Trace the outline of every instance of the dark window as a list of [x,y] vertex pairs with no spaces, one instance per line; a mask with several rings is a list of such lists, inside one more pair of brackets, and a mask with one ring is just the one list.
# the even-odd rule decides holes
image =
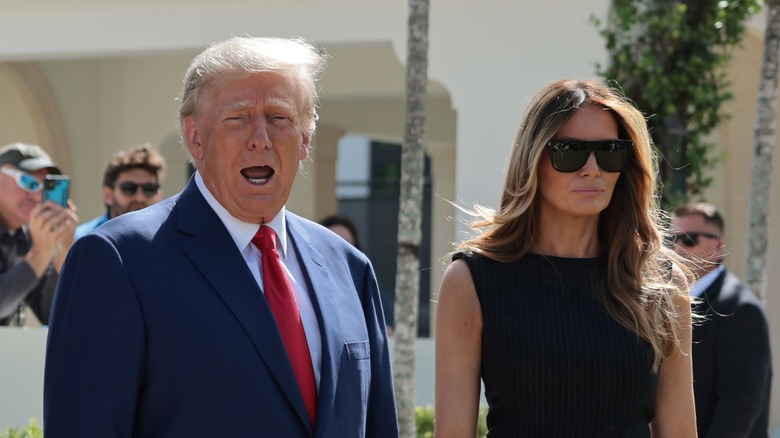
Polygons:
[[[370,181],[341,181],[337,183],[340,189],[362,185],[368,185],[367,197],[340,197],[338,204],[339,213],[350,217],[356,224],[362,249],[373,263],[383,297],[385,314],[389,324],[393,325],[393,301],[395,293],[395,281],[397,261],[397,241],[402,149],[398,144],[370,142]],[[431,193],[430,160],[426,155],[424,171],[424,195],[422,209],[422,239],[420,251],[420,286],[418,330],[418,336],[427,337],[430,332],[430,265]]]

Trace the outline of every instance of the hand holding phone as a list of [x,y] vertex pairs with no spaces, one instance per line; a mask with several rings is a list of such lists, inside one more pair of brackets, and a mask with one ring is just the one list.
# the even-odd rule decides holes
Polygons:
[[55,175],[51,174],[45,176],[43,182],[43,202],[50,200],[67,209],[68,206],[70,178],[66,175]]

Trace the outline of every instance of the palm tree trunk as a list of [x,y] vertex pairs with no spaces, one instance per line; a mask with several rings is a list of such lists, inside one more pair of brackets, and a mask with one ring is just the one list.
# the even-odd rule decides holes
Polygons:
[[766,286],[766,257],[768,241],[767,225],[769,213],[770,200],[772,155],[775,142],[778,71],[778,59],[780,48],[780,0],[768,0],[767,5],[767,21],[765,33],[763,60],[761,72],[755,130],[755,138],[751,177],[749,243],[748,259],[746,280],[749,286],[759,297],[764,298]]
[[400,437],[414,438],[416,434],[415,419],[415,346],[417,327],[420,276],[419,248],[421,239],[424,158],[422,145],[426,115],[426,104],[428,41],[428,22],[429,0],[409,0],[406,76],[406,100],[404,136],[402,155],[398,240],[395,316],[395,346],[393,368]]

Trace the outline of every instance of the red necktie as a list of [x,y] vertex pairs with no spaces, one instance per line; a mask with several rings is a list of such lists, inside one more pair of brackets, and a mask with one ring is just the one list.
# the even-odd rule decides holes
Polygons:
[[291,285],[276,249],[276,234],[271,227],[262,225],[252,240],[253,244],[261,250],[263,285],[265,297],[273,314],[283,341],[313,426],[316,424],[317,400],[317,392],[310,352],[300,314]]

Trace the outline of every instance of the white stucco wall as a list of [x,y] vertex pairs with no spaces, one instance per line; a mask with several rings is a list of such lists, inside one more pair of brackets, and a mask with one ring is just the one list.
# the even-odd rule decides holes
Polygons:
[[458,115],[457,132],[457,195],[463,202],[483,202],[495,207],[500,195],[506,162],[524,108],[533,95],[546,83],[563,78],[595,78],[595,63],[605,60],[603,44],[595,29],[588,21],[591,14],[602,16],[607,12],[607,0],[585,0],[576,2],[576,8],[567,0],[554,0],[542,2],[500,2],[489,6],[482,2],[478,8],[473,2],[434,2],[431,13],[430,76],[441,82],[450,93]]
[[[352,122],[357,133],[398,140],[402,129],[398,112],[403,98],[403,62],[405,58],[406,2],[395,0],[333,0],[328,2],[267,0],[138,0],[130,2],[107,2],[103,0],[0,0],[0,62],[32,61],[37,64],[49,84],[54,104],[59,108],[66,138],[69,170],[74,176],[74,195],[82,220],[102,213],[99,188],[103,167],[112,152],[147,141],[162,149],[170,167],[165,185],[166,194],[174,194],[184,183],[185,159],[176,141],[175,117],[181,77],[192,56],[210,43],[233,35],[278,36],[303,36],[332,49],[331,67],[322,79],[323,120],[340,129]],[[605,15],[610,0],[487,1],[431,0],[429,75],[433,97],[429,136],[439,150],[455,148],[455,189],[450,198],[467,204],[478,202],[495,207],[503,183],[506,161],[524,106],[543,84],[558,78],[587,78],[595,76],[594,63],[605,60],[602,41],[588,17]],[[744,161],[738,160],[717,170],[714,202],[735,212],[725,211],[734,231],[742,229],[745,193],[738,192],[733,181],[746,175]],[[736,264],[745,236],[731,233]],[[724,139],[746,130],[745,124],[725,127]],[[780,423],[780,403],[773,403],[773,425]],[[780,324],[773,323],[775,346],[780,345]],[[371,111],[355,111],[355,104],[370,102]],[[770,271],[770,284],[779,284],[780,272]],[[770,246],[771,264],[780,252]],[[772,314],[780,312],[770,295]],[[434,225],[449,220],[438,216]],[[772,242],[780,231],[775,224]]]

